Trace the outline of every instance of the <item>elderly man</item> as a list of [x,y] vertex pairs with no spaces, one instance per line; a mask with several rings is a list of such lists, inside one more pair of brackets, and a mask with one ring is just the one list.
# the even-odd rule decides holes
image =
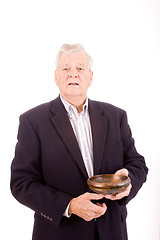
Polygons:
[[[92,63],[91,57],[87,54],[82,46],[78,44],[73,45],[65,44],[61,48],[58,54],[56,63],[55,80],[60,92],[60,96],[54,100],[32,109],[21,115],[15,157],[12,163],[11,170],[11,189],[12,193],[17,200],[35,211],[35,220],[33,234],[33,240],[68,240],[72,239],[81,240],[127,240],[126,221],[126,204],[135,196],[142,185],[145,181],[148,170],[143,157],[137,153],[127,120],[126,112],[110,104],[94,101],[87,98],[87,91],[92,82],[93,74],[91,69]],[[125,175],[130,177],[131,183],[126,190],[115,195],[103,195],[94,193],[88,188],[87,181],[88,177],[98,174],[103,174],[105,173],[112,173]]]

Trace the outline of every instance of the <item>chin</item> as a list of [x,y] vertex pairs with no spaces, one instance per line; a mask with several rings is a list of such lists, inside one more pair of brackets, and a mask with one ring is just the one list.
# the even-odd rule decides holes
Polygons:
[[73,97],[81,97],[83,95],[80,93],[76,93],[76,91],[72,92],[70,92],[65,95],[67,96],[70,97],[68,96]]

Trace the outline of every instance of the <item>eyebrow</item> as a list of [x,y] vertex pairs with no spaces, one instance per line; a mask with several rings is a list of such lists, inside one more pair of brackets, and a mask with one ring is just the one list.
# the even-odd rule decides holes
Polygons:
[[85,65],[80,63],[77,64],[84,67],[85,67]]
[[[71,64],[69,63],[65,64],[62,64],[61,67],[68,66]],[[84,67],[85,67],[85,65],[80,63],[78,63],[76,64]]]
[[60,65],[62,66],[67,66],[71,64],[69,63],[65,64]]

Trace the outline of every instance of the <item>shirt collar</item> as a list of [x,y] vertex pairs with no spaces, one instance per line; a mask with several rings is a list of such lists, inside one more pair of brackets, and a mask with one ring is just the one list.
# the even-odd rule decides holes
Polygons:
[[79,113],[78,112],[75,106],[74,106],[68,102],[60,95],[60,98],[65,108],[69,115],[73,112],[77,115],[84,114],[88,111],[88,97],[86,100],[83,106],[83,110]]

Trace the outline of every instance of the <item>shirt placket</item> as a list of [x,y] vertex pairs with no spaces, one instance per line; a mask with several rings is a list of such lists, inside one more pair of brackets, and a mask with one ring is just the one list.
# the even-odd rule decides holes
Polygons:
[[84,118],[86,113],[84,112],[83,112],[79,115],[78,115],[72,110],[72,115],[74,127],[75,134],[80,148],[84,163],[89,177],[92,176],[93,176],[93,167],[91,151],[89,150],[91,146],[90,140],[88,139],[89,135],[89,130],[86,122],[85,121],[87,120],[82,118]]

